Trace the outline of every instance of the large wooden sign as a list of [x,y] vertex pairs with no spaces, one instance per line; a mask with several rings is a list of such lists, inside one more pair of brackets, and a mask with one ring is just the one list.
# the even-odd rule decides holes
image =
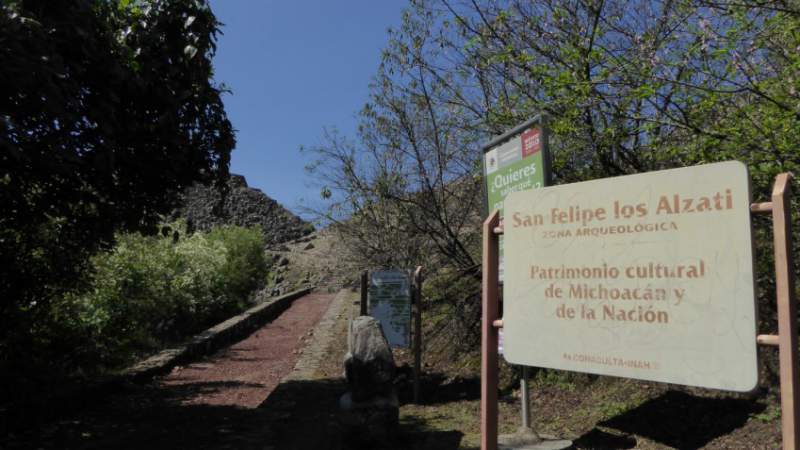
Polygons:
[[734,161],[511,193],[505,200],[504,355],[511,363],[737,391],[750,391],[757,385],[756,320],[750,212],[749,178],[745,166]]
[[402,347],[406,348],[410,346],[411,314],[411,293],[408,273],[400,270],[370,271],[369,300],[369,313],[379,321],[389,344],[394,347]]

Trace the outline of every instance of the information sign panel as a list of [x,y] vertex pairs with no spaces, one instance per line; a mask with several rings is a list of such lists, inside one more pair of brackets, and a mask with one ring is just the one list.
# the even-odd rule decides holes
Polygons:
[[564,185],[510,194],[505,200],[506,276],[504,287],[504,356],[511,363],[737,391],[751,391],[757,384],[756,321],[751,229],[749,179],[746,167],[737,162],[721,163]]
[[487,151],[484,156],[486,171],[486,189],[489,207],[489,211],[498,210],[503,211],[503,201],[508,194],[512,192],[543,187],[545,182],[541,129],[535,125],[502,144]]
[[411,293],[408,272],[396,270],[386,270],[370,272],[369,299],[369,313],[380,322],[384,333],[390,345],[394,347],[410,347],[411,315]]
[[[498,144],[489,143],[484,152],[484,174],[487,208],[487,212],[498,210],[502,219],[504,209],[503,202],[508,193],[544,187],[549,177],[546,139],[541,120],[537,117],[525,123],[510,131],[508,135],[497,140]],[[500,262],[500,279],[503,280],[503,243],[501,237],[499,258]]]

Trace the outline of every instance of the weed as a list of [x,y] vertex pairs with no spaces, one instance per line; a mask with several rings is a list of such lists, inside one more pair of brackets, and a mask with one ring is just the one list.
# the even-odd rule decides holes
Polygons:
[[767,423],[778,421],[781,417],[781,409],[777,406],[773,406],[760,413],[751,415],[751,417],[762,422]]

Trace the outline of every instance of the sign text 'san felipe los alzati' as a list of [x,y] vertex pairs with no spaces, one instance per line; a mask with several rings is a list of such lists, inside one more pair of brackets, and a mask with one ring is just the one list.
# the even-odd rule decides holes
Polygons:
[[512,193],[505,200],[505,257],[504,314],[505,358],[512,363],[738,391],[750,391],[757,385],[755,301],[750,216],[749,178],[745,166],[735,161]]

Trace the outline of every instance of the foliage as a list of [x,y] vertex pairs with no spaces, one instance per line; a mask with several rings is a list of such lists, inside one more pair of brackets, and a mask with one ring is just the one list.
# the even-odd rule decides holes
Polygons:
[[219,24],[203,0],[73,0],[56,2],[41,0],[3,0],[0,4],[0,128],[0,352],[2,357],[15,348],[24,353],[33,327],[48,314],[48,302],[79,285],[90,255],[113,242],[114,231],[127,230],[154,231],[161,214],[171,210],[177,191],[194,182],[225,178],[235,137],[222,105],[220,89],[211,82],[213,53]]
[[444,267],[434,272],[424,280],[422,295],[425,302],[426,320],[429,324],[429,331],[425,341],[428,348],[453,356],[470,352],[480,346],[479,334],[481,314],[480,283],[477,270],[467,271],[458,270],[448,267]]
[[69,366],[114,367],[130,362],[133,357],[159,348],[167,343],[203,329],[240,311],[247,305],[248,296],[266,280],[268,266],[264,254],[264,241],[260,229],[229,226],[216,228],[207,233],[197,233],[186,236],[184,224],[178,223],[164,229],[175,231],[157,236],[146,236],[139,233],[118,234],[114,248],[91,258],[92,280],[82,293],[69,293],[53,304],[48,321],[42,323],[41,334],[55,339],[48,345],[60,347],[55,340],[68,338],[70,348],[58,348],[59,352],[70,357],[63,363]]
[[225,289],[234,298],[245,299],[255,287],[264,281],[268,265],[264,252],[264,237],[260,227],[253,227],[245,228],[227,225],[215,228],[208,233],[208,239],[214,242],[218,242],[226,248],[226,256],[225,264],[220,268],[220,273],[225,282]]
[[776,406],[771,407],[766,409],[760,413],[752,414],[751,417],[761,422],[766,423],[772,423],[780,421],[781,417],[781,411],[780,407]]
[[[431,271],[439,265],[467,269],[477,262],[478,218],[482,215],[479,182],[469,183],[480,177],[480,146],[490,138],[541,112],[549,117],[555,183],[562,183],[733,159],[743,161],[750,169],[755,200],[768,200],[775,174],[799,169],[800,159],[800,6],[797,2],[769,1],[765,2],[548,0],[532,2],[520,0],[412,0],[398,29],[391,30],[369,101],[362,111],[359,138],[354,144],[334,135],[312,150],[315,155],[314,175],[332,168],[321,180],[327,207],[320,214],[328,218],[344,211],[357,220],[339,220],[352,240],[372,240],[377,229],[382,231],[375,254],[391,254],[394,242],[412,242],[425,250],[412,254]],[[761,217],[756,219],[759,284],[764,318],[774,309],[769,223]]]

